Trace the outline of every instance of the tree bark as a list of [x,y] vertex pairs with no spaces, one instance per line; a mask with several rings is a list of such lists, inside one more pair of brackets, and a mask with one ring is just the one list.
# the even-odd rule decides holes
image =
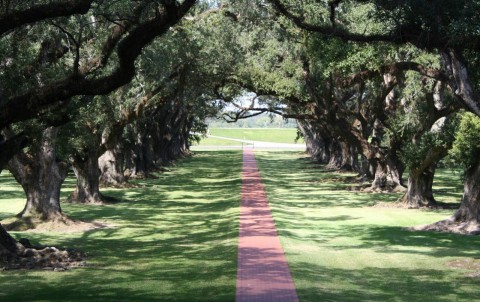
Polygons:
[[5,167],[6,167],[8,163],[14,155],[19,153],[21,149],[25,147],[28,143],[28,139],[26,138],[24,133],[22,133],[6,138],[0,133],[0,174]]
[[131,177],[143,178],[148,177],[150,171],[149,166],[150,168],[154,161],[150,161],[148,140],[141,133],[137,133],[137,140],[134,148],[133,167]]
[[442,61],[445,68],[450,76],[451,80],[448,82],[460,102],[470,111],[480,117],[480,103],[478,95],[470,81],[466,65],[461,59],[459,54],[454,49],[449,49],[446,51],[441,52]]
[[323,163],[327,164],[330,160],[330,152],[331,139],[327,136],[323,134],[310,123],[305,121],[301,122],[299,120],[298,125],[299,129],[302,133],[306,144],[306,151],[316,162]]
[[69,198],[69,202],[75,203],[96,204],[104,202],[102,196],[99,190],[100,186],[100,171],[98,163],[98,156],[96,150],[89,150],[85,156],[86,157],[76,156],[72,157],[72,164],[74,172],[77,178],[77,182],[75,190],[72,193]]
[[347,171],[354,171],[354,168],[357,164],[354,153],[353,153],[352,149],[349,144],[343,141],[339,141],[337,140],[330,144],[330,148],[329,152],[330,156],[330,159],[326,167],[329,169],[333,169]]
[[436,166],[439,161],[447,155],[451,146],[442,146],[432,147],[423,160],[410,168],[407,191],[400,201],[412,208],[416,208],[425,206],[430,207],[436,206],[437,204],[434,198],[432,189]]
[[84,14],[88,12],[94,0],[64,0],[62,1],[57,1],[52,3],[35,5],[23,10],[14,10],[1,16],[0,21],[0,35],[1,35],[15,28],[47,19],[64,16],[70,16],[76,14]]
[[49,127],[43,131],[40,148],[33,154],[20,153],[12,158],[8,165],[11,172],[15,178],[21,185],[27,197],[27,202],[22,212],[17,215],[20,218],[31,217],[38,218],[42,220],[54,220],[63,216],[60,204],[60,192],[62,184],[67,174],[67,165],[62,162],[58,162],[55,153],[55,141],[58,129],[53,127]]
[[436,206],[436,202],[433,196],[433,191],[432,189],[435,172],[436,164],[432,164],[422,171],[416,170],[411,170],[409,174],[407,191],[401,199],[401,202],[405,204],[410,208],[428,207],[432,207]]
[[111,149],[106,151],[103,155],[99,157],[98,162],[100,170],[101,170],[100,181],[103,185],[112,186],[120,186],[127,183],[126,177],[124,175],[123,170],[124,172],[123,158],[119,151],[115,149]]
[[474,224],[478,226],[480,222],[480,158],[478,158],[475,164],[469,169],[467,171],[464,184],[464,193],[461,205],[457,212],[454,215],[454,220],[457,222],[464,222],[468,224]]
[[393,191],[405,189],[402,185],[401,176],[401,172],[399,168],[395,163],[396,162],[386,159],[381,160],[376,160],[373,165],[375,168],[374,179],[371,186],[367,191]]
[[0,223],[0,266],[4,266],[9,263],[18,259],[19,255],[23,254],[25,247],[12,237]]
[[476,235],[480,234],[480,158],[478,158],[476,162],[467,170],[464,183],[464,193],[460,207],[450,218],[428,225],[413,227],[412,230],[421,230],[451,232],[472,235]]

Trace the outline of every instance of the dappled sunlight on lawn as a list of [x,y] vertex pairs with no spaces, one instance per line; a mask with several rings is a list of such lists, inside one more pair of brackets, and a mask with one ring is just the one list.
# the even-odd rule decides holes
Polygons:
[[[202,155],[181,161],[168,172],[157,175],[158,179],[140,181],[144,186],[125,189],[102,189],[104,194],[118,198],[123,202],[110,205],[85,205],[63,204],[64,211],[72,217],[88,220],[98,219],[108,221],[114,227],[81,233],[67,234],[16,233],[16,237],[22,236],[31,238],[32,242],[80,249],[89,253],[88,267],[63,273],[43,272],[8,272],[0,274],[2,286],[0,301],[35,301],[56,299],[62,301],[234,301],[235,287],[239,207],[241,182],[240,176],[241,152],[209,152],[207,157]],[[0,214],[4,211],[3,198],[0,202]],[[11,194],[23,195],[15,190]],[[22,199],[14,201],[21,204]],[[3,186],[0,193],[3,196]]]
[[[117,204],[91,206],[74,204],[61,204],[65,212],[75,219],[107,221],[113,227],[78,233],[13,233],[17,237],[28,237],[35,243],[75,248],[89,253],[88,266],[62,273],[39,271],[1,272],[0,277],[3,286],[0,295],[0,301],[163,301],[233,301],[235,297],[239,209],[241,182],[241,152],[236,151],[199,152],[195,157],[186,159],[153,179],[135,181],[139,186],[122,189],[103,188],[102,193],[122,200]],[[331,171],[310,161],[301,152],[256,152],[257,160],[278,231],[301,301],[475,301],[480,293],[478,278],[472,278],[472,267],[453,267],[448,263],[466,263],[480,257],[480,237],[438,233],[408,231],[407,227],[435,222],[452,214],[454,210],[415,210],[372,206],[380,202],[394,203],[401,195],[397,194],[367,193],[349,190],[356,174]],[[23,207],[24,197],[20,187],[5,172],[0,178],[0,218],[14,215]],[[461,192],[455,173],[440,169],[435,186],[436,194],[442,201],[455,202]],[[69,177],[63,195],[71,191],[74,182]]]
[[[480,257],[480,238],[473,236],[463,236],[450,234],[408,231],[406,227],[434,222],[450,216],[454,210],[421,210],[373,207],[378,202],[393,203],[401,196],[397,193],[385,194],[348,191],[352,174],[330,171],[305,159],[304,155],[294,152],[275,153],[257,152],[257,159],[280,237],[288,260],[301,301],[474,301],[480,293],[478,278],[465,277],[471,271],[451,268],[445,264],[454,259],[471,259]],[[441,200],[461,194],[461,188],[448,172],[440,170],[436,185]]]

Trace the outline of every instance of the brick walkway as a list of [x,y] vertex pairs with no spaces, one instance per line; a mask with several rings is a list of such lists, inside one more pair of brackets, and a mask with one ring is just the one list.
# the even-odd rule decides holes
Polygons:
[[240,229],[238,251],[237,289],[236,296],[236,301],[263,302],[298,301],[296,291],[284,253],[277,235],[275,224],[269,207],[268,202],[253,153],[253,149],[245,148],[243,152],[242,189],[242,198],[240,214]]

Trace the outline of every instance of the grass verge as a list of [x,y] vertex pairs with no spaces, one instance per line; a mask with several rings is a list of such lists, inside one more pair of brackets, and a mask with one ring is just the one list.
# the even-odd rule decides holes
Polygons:
[[[279,153],[257,152],[256,156],[279,233],[301,301],[476,301],[480,293],[479,277],[471,277],[473,265],[455,265],[459,263],[478,263],[480,238],[439,233],[406,231],[404,227],[435,222],[451,215],[453,210],[415,210],[369,207],[379,201],[393,202],[400,196],[395,194],[372,194],[347,191],[343,180],[350,175],[325,171],[305,159],[300,154],[291,152]],[[436,185],[437,192],[448,191],[444,188],[458,187],[459,179],[442,172]],[[458,193],[449,190],[441,199],[458,198]]]
[[[279,143],[295,143],[295,139],[297,135],[297,130],[294,128],[268,128],[262,129],[240,128],[213,128],[209,130],[211,135],[226,137],[237,139],[242,139],[256,141],[272,142]],[[200,144],[207,143],[213,145],[207,140],[211,140],[215,138],[209,138],[204,142]],[[238,142],[235,143],[238,145]]]
[[195,142],[194,146],[237,146],[241,149],[242,144],[241,142],[223,139],[217,138],[206,137],[201,139],[201,140],[198,144],[196,143]]
[[[93,206],[63,204],[64,211],[74,218],[90,220],[104,220],[116,226],[115,228],[94,230],[83,233],[14,233],[14,237],[28,237],[34,243],[79,249],[90,253],[89,266],[64,272],[40,271],[0,271],[0,301],[234,301],[235,294],[240,186],[241,152],[222,152],[199,153],[196,157],[181,161],[171,172],[159,175],[158,179],[138,182],[144,187],[124,189],[104,189],[104,193],[127,201],[115,205]],[[21,188],[5,173],[0,178],[0,216],[4,218],[19,212],[23,206],[24,198]],[[65,190],[69,191],[73,182],[68,181]]]

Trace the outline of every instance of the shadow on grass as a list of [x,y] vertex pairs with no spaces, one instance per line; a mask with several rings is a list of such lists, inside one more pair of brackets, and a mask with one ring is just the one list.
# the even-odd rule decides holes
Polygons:
[[[264,152],[256,154],[260,168],[262,179],[267,188],[267,195],[269,190],[276,195],[276,197],[289,206],[304,208],[341,207],[347,207],[352,208],[370,206],[379,201],[388,202],[395,202],[400,196],[400,194],[388,193],[368,193],[347,191],[346,189],[356,184],[348,182],[357,174],[353,173],[339,172],[325,169],[323,165],[314,164],[306,159],[298,160],[298,152],[282,153]],[[293,193],[295,196],[291,202],[290,199]]]
[[[22,190],[20,186],[19,188],[19,190],[8,190],[2,189],[1,192],[1,199],[25,199],[25,194]],[[17,185],[19,186],[21,185]]]
[[[479,242],[477,238],[448,234],[424,232],[412,232],[396,227],[360,226],[350,226],[335,234],[331,234],[331,239],[351,233],[353,237],[360,235],[360,244],[328,246],[331,249],[344,252],[350,249],[360,257],[365,253],[370,253],[374,251],[379,263],[373,258],[364,267],[356,269],[337,268],[330,266],[323,266],[310,262],[292,261],[290,265],[296,283],[299,284],[298,293],[301,301],[473,301],[478,295],[478,291],[471,290],[478,288],[478,278],[467,278],[459,271],[455,278],[451,276],[457,274],[446,267],[438,269],[424,268],[420,265],[409,266],[407,258],[405,265],[397,263],[388,268],[382,267],[388,254],[406,254],[414,260],[419,257],[429,256],[438,258],[463,257],[475,258],[480,255],[478,250]],[[311,284],[308,287],[302,284]],[[322,258],[322,253],[317,256]]]
[[118,204],[96,206],[64,204],[65,211],[74,218],[89,220],[105,220],[116,226],[109,229],[92,230],[81,234],[58,234],[20,233],[16,235],[30,237],[33,243],[52,244],[87,251],[90,255],[88,267],[63,273],[41,272],[9,272],[0,274],[2,286],[0,301],[224,301],[233,301],[235,297],[235,282],[236,278],[238,223],[241,181],[240,176],[241,152],[204,152],[197,157],[182,161],[170,172],[161,174],[158,179],[150,180],[141,188],[115,189],[103,189],[104,193],[126,201]]
[[[363,243],[357,247],[360,248],[376,249],[385,253],[398,252],[398,249],[390,249],[390,247],[401,247],[402,253],[406,253],[427,255],[431,255],[435,257],[476,257],[480,256],[480,252],[478,248],[480,242],[479,238],[471,236],[466,236],[454,234],[432,232],[412,231],[400,227],[374,226],[364,226],[351,231],[358,232]],[[427,248],[430,250],[421,250],[417,248]],[[412,246],[415,249],[407,249]]]
[[[478,279],[464,277],[464,272],[454,271],[443,264],[454,258],[476,258],[480,256],[478,248],[480,241],[477,237],[427,232],[413,232],[400,227],[415,221],[427,221],[444,215],[448,217],[454,211],[438,210],[374,209],[368,207],[378,202],[394,202],[401,194],[362,193],[347,191],[341,182],[349,180],[349,173],[338,173],[315,167],[307,160],[298,160],[298,153],[262,153],[258,152],[257,159],[270,201],[278,232],[281,238],[298,291],[301,301],[472,301],[478,297]],[[436,184],[438,190],[446,190],[445,198],[455,197],[460,188],[448,173],[440,172]]]
[[305,280],[316,280],[317,287],[299,288],[297,290],[301,301],[472,301],[472,293],[462,289],[461,285],[475,286],[479,280],[463,278],[457,282],[452,282],[445,272],[435,270],[418,268],[414,270],[410,269],[369,267],[355,270],[316,266],[309,263],[296,263],[292,268],[295,273],[296,282],[301,283]]
[[4,171],[0,173],[0,202],[2,202],[2,199],[25,199],[25,194],[21,186],[13,177],[9,172],[5,171]]

